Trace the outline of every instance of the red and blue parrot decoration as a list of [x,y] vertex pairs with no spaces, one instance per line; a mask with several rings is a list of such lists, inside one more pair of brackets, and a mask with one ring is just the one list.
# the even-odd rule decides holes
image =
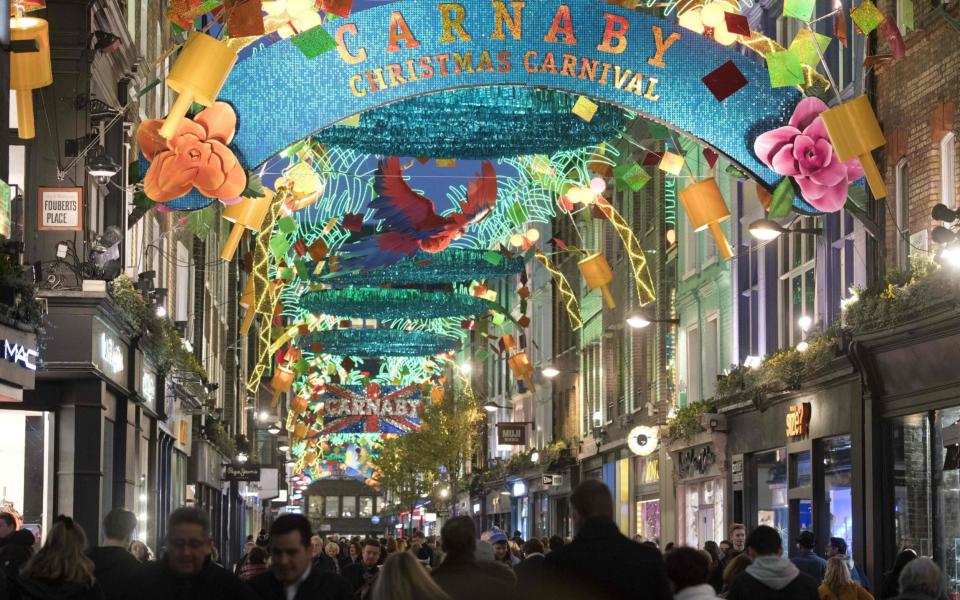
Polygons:
[[459,204],[460,212],[444,216],[438,215],[431,200],[415,192],[403,178],[403,170],[398,157],[390,157],[379,162],[374,185],[377,196],[370,204],[374,219],[378,220],[385,230],[346,245],[341,249],[338,268],[347,270],[368,269],[391,265],[422,250],[428,253],[442,252],[454,241],[462,237],[470,226],[480,222],[491,214],[497,199],[496,173],[490,161],[484,161],[475,180],[468,181],[467,199]]

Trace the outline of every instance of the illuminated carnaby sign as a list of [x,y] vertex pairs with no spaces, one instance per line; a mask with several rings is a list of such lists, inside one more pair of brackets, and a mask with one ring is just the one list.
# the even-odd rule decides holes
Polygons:
[[7,361],[24,368],[34,371],[37,369],[36,360],[39,356],[38,350],[28,348],[21,344],[9,341],[4,339],[4,357]]
[[[257,45],[236,64],[218,98],[234,106],[241,123],[233,144],[246,167],[257,166],[292,143],[358,113],[417,96],[465,87],[506,85],[555,89],[620,106],[667,124],[710,145],[772,187],[781,178],[761,164],[752,153],[753,140],[759,132],[785,123],[801,95],[793,88],[771,88],[765,65],[666,20],[595,0],[513,2],[482,0],[432,3],[404,0],[353,13],[349,18],[331,20],[323,26],[338,43],[337,49],[309,58],[289,38],[269,45]],[[747,79],[747,85],[722,101],[716,100],[702,79],[731,60]]]

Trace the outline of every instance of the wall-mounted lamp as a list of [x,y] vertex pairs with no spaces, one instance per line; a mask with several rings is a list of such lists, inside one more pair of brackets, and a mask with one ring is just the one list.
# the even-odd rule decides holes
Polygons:
[[823,229],[818,227],[810,228],[801,228],[789,229],[770,219],[760,219],[751,223],[748,227],[750,233],[754,238],[764,241],[771,241],[786,233],[796,233],[803,234],[818,235],[823,233]]

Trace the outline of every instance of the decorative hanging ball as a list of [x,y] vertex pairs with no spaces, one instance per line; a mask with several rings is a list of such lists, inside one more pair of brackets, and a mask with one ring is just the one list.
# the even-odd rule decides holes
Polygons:
[[159,132],[162,137],[169,139],[175,134],[181,121],[194,102],[207,106],[212,105],[238,58],[237,52],[223,42],[204,33],[192,31],[165,81],[167,85],[179,94],[164,123]]
[[534,228],[531,228],[527,230],[525,237],[531,243],[537,242],[540,238],[540,231]]
[[705,26],[716,28],[721,26],[725,20],[724,12],[725,6],[718,2],[714,2],[706,5],[702,8],[702,21]]
[[10,52],[10,89],[15,91],[16,98],[18,135],[20,139],[31,139],[35,137],[35,124],[32,90],[50,86],[53,82],[49,38],[49,28],[47,20],[31,17],[19,17],[10,20],[10,40],[15,41],[34,41],[38,49],[34,52]]
[[718,43],[725,46],[729,46],[734,43],[739,39],[739,36],[730,32],[726,27],[725,23],[713,28],[713,39]]
[[602,194],[606,189],[607,185],[605,179],[598,177],[594,177],[590,182],[590,188],[594,193],[598,194]]
[[522,235],[515,233],[510,236],[509,241],[511,246],[518,247],[522,247],[524,239]]

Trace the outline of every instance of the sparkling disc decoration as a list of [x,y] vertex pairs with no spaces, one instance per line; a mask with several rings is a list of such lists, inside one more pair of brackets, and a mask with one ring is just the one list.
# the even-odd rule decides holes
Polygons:
[[301,300],[302,307],[315,313],[340,317],[390,319],[427,319],[447,317],[461,317],[478,315],[484,313],[492,307],[488,300],[469,295],[443,291],[424,291],[415,289],[347,288],[312,291],[304,295]]
[[430,356],[456,350],[460,344],[459,339],[445,336],[428,331],[408,331],[396,329],[345,329],[321,331],[302,338],[301,344],[311,345],[320,344],[322,353],[339,356],[377,357],[394,356]]
[[523,258],[519,256],[507,257],[499,253],[485,250],[463,249],[451,249],[435,254],[420,251],[412,257],[389,266],[367,271],[341,272],[323,271],[312,279],[336,287],[370,287],[388,284],[395,285],[422,285],[463,282],[514,275],[520,273],[524,266]]
[[322,143],[374,154],[465,159],[491,159],[500,157],[550,153],[581,147],[615,135],[624,125],[624,111],[604,103],[588,123],[571,112],[577,97],[562,92],[511,86],[492,86],[480,88],[467,88],[413,98],[361,114],[359,126],[333,126],[314,136]]

